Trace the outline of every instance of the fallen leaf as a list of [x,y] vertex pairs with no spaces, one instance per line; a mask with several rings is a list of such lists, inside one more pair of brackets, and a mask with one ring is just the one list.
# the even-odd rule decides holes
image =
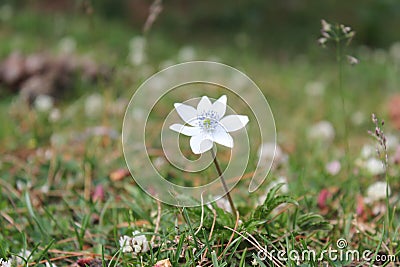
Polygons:
[[101,259],[89,258],[78,259],[77,264],[81,267],[103,267]]
[[130,173],[128,169],[120,169],[113,171],[110,175],[110,179],[115,182],[116,181],[120,181],[124,178],[130,176]]
[[159,261],[152,267],[171,267],[172,265],[169,259],[164,259]]

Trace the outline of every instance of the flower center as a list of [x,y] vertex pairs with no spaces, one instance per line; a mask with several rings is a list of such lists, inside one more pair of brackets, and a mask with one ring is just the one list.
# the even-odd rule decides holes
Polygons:
[[210,132],[211,131],[215,130],[215,129],[219,122],[219,115],[214,111],[204,111],[204,112],[199,115],[198,114],[199,127],[204,131]]

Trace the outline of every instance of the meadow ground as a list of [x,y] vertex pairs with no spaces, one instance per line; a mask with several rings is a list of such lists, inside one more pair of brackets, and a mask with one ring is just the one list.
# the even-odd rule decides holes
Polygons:
[[[308,45],[303,54],[270,56],[261,49],[252,49],[252,41],[241,35],[228,45],[224,42],[182,42],[164,34],[150,32],[146,37],[145,49],[141,52],[142,37],[117,22],[104,21],[99,18],[57,16],[46,18],[35,13],[20,11],[0,26],[0,58],[4,59],[12,52],[18,51],[26,55],[43,51],[52,55],[71,53],[76,57],[89,57],[108,68],[110,72],[93,83],[77,74],[65,93],[57,95],[55,102],[37,101],[30,107],[2,84],[0,102],[0,259],[12,259],[13,265],[54,265],[107,266],[170,266],[157,261],[167,259],[175,266],[320,266],[323,261],[329,266],[372,266],[377,265],[398,266],[400,257],[399,230],[400,215],[398,211],[400,180],[399,130],[400,125],[391,119],[389,106],[400,86],[400,49],[398,43],[387,50],[348,46],[348,53],[361,60],[358,65],[343,64],[343,93],[339,90],[338,70],[334,48],[320,48],[317,43]],[[240,223],[223,200],[208,206],[193,208],[179,208],[159,203],[143,192],[129,175],[122,152],[121,131],[125,108],[136,89],[147,77],[168,65],[195,59],[220,61],[244,71],[260,88],[268,100],[274,115],[280,152],[270,173],[260,189],[250,195],[247,191],[249,180],[244,177],[231,193],[240,216]],[[372,112],[385,121],[383,128],[387,141],[388,166],[386,172],[374,148],[380,143],[367,132],[376,130],[371,118]],[[332,257],[322,251],[335,250],[339,252],[357,250],[360,254],[369,251],[366,258]],[[173,108],[173,100],[164,103],[150,118],[153,125],[162,124],[164,111]],[[153,156],[162,171],[175,179],[173,167],[160,155]],[[208,179],[208,175],[215,171],[212,169],[198,174],[196,181],[183,181],[194,184]],[[269,259],[265,250],[285,251],[287,262],[276,254]],[[125,241],[136,242],[137,247],[125,247],[120,241],[125,234]],[[303,259],[301,254],[315,250],[316,258]],[[391,187],[387,198],[385,187],[387,180]],[[147,238],[133,237],[134,230]],[[252,153],[251,160],[255,163],[259,155]],[[389,255],[395,255],[397,263],[393,262]],[[345,134],[344,119],[349,133]],[[342,98],[346,103],[343,111]]]

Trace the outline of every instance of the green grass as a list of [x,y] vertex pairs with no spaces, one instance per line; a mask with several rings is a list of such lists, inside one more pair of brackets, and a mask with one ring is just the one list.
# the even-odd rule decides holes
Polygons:
[[[271,260],[261,260],[256,257],[261,248],[290,251],[294,249],[300,252],[313,248],[319,256],[323,249],[336,248],[336,239],[345,238],[351,249],[368,250],[377,255],[400,254],[398,200],[400,167],[391,164],[389,171],[392,193],[392,219],[385,225],[385,216],[368,214],[361,218],[356,216],[357,196],[365,196],[367,187],[377,180],[384,181],[383,177],[371,175],[354,163],[364,144],[375,144],[366,132],[374,127],[369,118],[373,111],[386,120],[385,133],[399,136],[388,118],[386,104],[391,94],[397,92],[400,85],[399,65],[389,57],[384,64],[363,56],[359,49],[353,48],[361,63],[354,67],[344,66],[344,87],[346,91],[346,111],[349,116],[360,111],[367,118],[359,125],[351,124],[349,128],[350,160],[349,164],[354,173],[349,180],[344,169],[335,177],[325,172],[325,163],[336,159],[341,161],[343,166],[345,144],[342,126],[341,102],[337,86],[334,51],[324,51],[318,47],[310,47],[308,55],[290,55],[285,59],[252,50],[251,45],[241,48],[225,44],[189,43],[196,49],[199,59],[217,56],[225,63],[241,69],[257,83],[269,101],[275,117],[279,144],[289,155],[288,162],[270,173],[262,188],[250,195],[247,191],[249,179],[243,179],[232,192],[242,223],[236,222],[234,215],[226,212],[215,205],[193,208],[178,208],[158,203],[142,191],[129,176],[115,182],[110,177],[117,169],[126,168],[120,137],[87,134],[88,127],[103,126],[120,133],[124,110],[118,111],[119,99],[128,100],[147,75],[142,72],[150,67],[150,74],[158,70],[161,62],[170,59],[176,61],[178,51],[183,44],[176,43],[163,32],[149,32],[147,52],[149,60],[146,66],[131,67],[127,60],[129,40],[137,34],[122,24],[106,21],[96,17],[53,15],[46,18],[30,11],[17,11],[13,19],[0,26],[0,54],[2,58],[15,49],[27,53],[45,49],[57,54],[58,40],[69,35],[77,41],[77,54],[91,54],[97,60],[114,68],[112,80],[93,85],[76,80],[76,87],[71,95],[57,103],[62,115],[58,122],[50,122],[47,115],[20,104],[18,96],[3,92],[0,101],[0,258],[9,258],[25,249],[31,251],[25,258],[31,265],[39,265],[39,261],[50,260],[59,266],[71,264],[82,258],[91,257],[103,260],[103,266],[152,266],[159,260],[169,258],[173,266],[196,266],[202,260],[201,266],[250,266],[255,259],[259,266],[271,266]],[[154,241],[152,250],[137,257],[120,251],[118,241],[121,235],[131,235],[133,230],[138,230]],[[328,120],[335,126],[336,134],[333,144],[311,141],[306,132],[318,120]],[[96,117],[86,117],[84,113],[85,100],[91,93],[99,93],[104,98],[104,107]],[[289,191],[284,194],[276,187],[270,190],[264,203],[257,206],[258,196],[267,194],[265,190],[270,181],[281,175],[287,176]],[[317,97],[308,96],[303,87],[311,81],[321,81],[326,84],[325,93]],[[318,195],[323,188],[333,192],[327,203],[327,210],[323,211],[317,205]],[[96,186],[103,186],[105,198],[95,201],[92,196]],[[155,125],[162,123],[162,115],[155,114],[152,120]],[[302,266],[320,266],[317,261],[305,261]],[[282,266],[297,266],[295,261],[289,261]],[[347,264],[331,261],[330,265],[343,266]],[[174,171],[168,165],[163,167],[166,173]],[[163,103],[166,109],[174,103]],[[394,152],[390,150],[389,158],[393,158]],[[362,267],[370,264],[358,262]]]

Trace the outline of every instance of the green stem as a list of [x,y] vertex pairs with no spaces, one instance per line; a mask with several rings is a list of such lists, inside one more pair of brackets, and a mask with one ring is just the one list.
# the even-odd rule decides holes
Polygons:
[[228,188],[219,164],[216,157],[215,153],[213,149],[211,149],[211,152],[215,166],[219,176],[221,179],[222,184],[229,202],[233,213],[234,213],[236,217],[237,213],[234,203],[232,199]]
[[[386,221],[386,227],[387,225],[386,233],[390,241],[391,220],[392,222],[391,210],[389,200],[389,177],[387,172],[388,168],[388,165],[386,161],[385,162],[385,171],[386,189],[386,212],[386,217],[385,215]],[[391,253],[393,250],[392,242],[389,242]],[[387,153],[387,151],[384,152]]]
[[349,144],[349,138],[348,129],[347,114],[345,102],[345,94],[343,86],[343,58],[342,45],[340,41],[341,40],[337,40],[336,54],[336,58],[338,66],[338,75],[339,89],[341,97],[343,116],[344,135],[345,141],[345,157],[347,174],[349,177],[350,173],[350,169],[349,156],[350,151]]

